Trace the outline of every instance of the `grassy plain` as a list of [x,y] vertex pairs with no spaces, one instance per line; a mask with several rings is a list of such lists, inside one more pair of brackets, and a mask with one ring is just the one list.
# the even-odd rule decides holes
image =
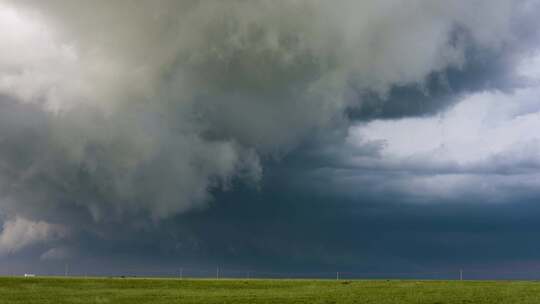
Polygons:
[[67,303],[127,303],[131,304],[146,303],[206,303],[250,303],[254,304],[265,303],[363,303],[384,304],[415,303],[436,304],[473,303],[477,304],[512,303],[522,304],[527,303],[540,303],[540,282],[500,281],[410,281],[391,280],[365,281],[295,280],[203,280],[147,279],[95,278],[87,279],[79,278],[0,278],[0,303],[16,304],[21,303],[52,303],[56,304]]

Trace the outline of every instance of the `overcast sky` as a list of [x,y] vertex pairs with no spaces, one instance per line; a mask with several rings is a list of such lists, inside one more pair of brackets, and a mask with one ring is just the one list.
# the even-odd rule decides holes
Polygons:
[[360,1],[128,1],[0,0],[0,274],[32,272],[53,273],[69,263],[74,273],[120,273],[134,270],[159,271],[184,267],[308,271],[445,271],[463,268],[520,271],[540,268],[540,122],[540,0],[454,1],[410,0]]

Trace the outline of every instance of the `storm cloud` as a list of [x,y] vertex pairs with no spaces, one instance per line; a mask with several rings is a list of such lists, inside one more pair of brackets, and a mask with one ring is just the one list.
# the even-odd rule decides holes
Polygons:
[[[538,138],[528,131],[537,127],[537,73],[534,54],[537,37],[533,11],[539,7],[537,1],[332,1],[114,1],[0,1],[0,214],[5,223],[2,237],[26,221],[60,226],[70,231],[64,244],[48,233],[33,238],[34,227],[27,232],[28,240],[17,244],[17,251],[42,239],[51,241],[51,246],[40,247],[43,260],[88,253],[87,242],[106,252],[120,250],[107,247],[112,239],[126,248],[159,246],[152,240],[173,239],[175,245],[157,250],[171,254],[182,248],[196,256],[208,239],[219,239],[226,229],[215,228],[215,235],[195,227],[233,218],[247,209],[245,192],[268,197],[273,190],[306,199],[306,193],[336,201],[362,197],[360,205],[399,198],[408,203],[456,200],[472,194],[482,200],[511,201],[517,197],[535,198]],[[226,251],[248,253],[252,236],[239,234]],[[276,198],[290,202],[290,209],[309,208],[282,193]],[[272,204],[260,211],[272,217]],[[222,210],[224,218],[204,216]],[[207,249],[208,260],[216,253],[221,249]],[[263,240],[273,233],[258,231]],[[224,212],[220,204],[226,204],[232,213]]]

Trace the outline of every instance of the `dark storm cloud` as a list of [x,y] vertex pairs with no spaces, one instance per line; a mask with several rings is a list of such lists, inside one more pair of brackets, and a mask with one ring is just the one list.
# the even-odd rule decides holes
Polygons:
[[[495,52],[488,50],[468,50],[465,54],[467,64],[460,68],[451,67],[442,71],[436,72],[429,75],[423,84],[403,85],[393,86],[385,96],[368,92],[353,96],[362,99],[360,106],[347,109],[347,115],[352,120],[385,119],[395,119],[426,115],[434,115],[459,101],[464,95],[483,90],[495,90],[510,91],[523,86],[524,79],[515,73],[515,67],[519,62],[520,55],[526,54],[526,50],[516,46],[508,46],[507,49],[499,50]],[[527,39],[519,43],[531,43]]]
[[[153,260],[174,263],[180,260],[203,265],[223,263],[265,266],[277,265],[364,266],[371,261],[418,261],[415,256],[449,259],[444,250],[462,248],[439,242],[439,235],[459,243],[481,218],[480,206],[467,218],[467,204],[402,207],[401,203],[418,201],[405,182],[408,172],[423,176],[474,171],[472,167],[457,167],[450,161],[388,161],[384,154],[387,144],[384,136],[366,141],[353,135],[367,121],[431,115],[445,110],[477,90],[514,90],[523,86],[513,67],[530,46],[524,37],[533,37],[529,2],[499,1],[413,2],[279,2],[150,2],[4,1],[0,3],[0,31],[4,42],[0,46],[0,212],[4,222],[3,239],[10,240],[21,230],[28,236],[25,244],[0,243],[10,256],[40,257],[43,264],[74,258]],[[497,155],[497,173],[531,168],[528,156],[517,161],[503,153]],[[445,226],[440,223],[447,211],[457,215]],[[492,162],[476,163],[476,170],[488,170]],[[509,210],[500,207],[495,220]],[[35,224],[47,233],[34,233]],[[475,193],[459,187],[462,194]],[[464,222],[463,230],[453,231]],[[423,231],[425,238],[414,237]]]
[[465,95],[479,91],[492,90],[510,91],[527,85],[528,80],[516,73],[516,67],[524,57],[530,56],[537,49],[540,40],[536,12],[539,5],[536,1],[529,1],[521,8],[519,19],[513,19],[514,28],[512,39],[504,42],[500,48],[479,48],[473,43],[467,29],[457,27],[452,35],[454,43],[465,42],[464,56],[466,64],[459,67],[449,67],[440,71],[436,71],[427,76],[423,82],[405,85],[399,84],[391,87],[388,93],[382,96],[369,91],[356,91],[353,86],[349,97],[363,100],[359,105],[348,108],[346,112],[349,117],[354,120],[379,119],[397,119],[405,117],[428,115],[433,115],[457,102]]
[[[217,265],[225,269],[285,272],[342,271],[371,272],[421,271],[456,271],[460,268],[484,268],[500,271],[511,264],[535,262],[538,247],[534,241],[534,231],[538,230],[537,218],[540,212],[533,201],[523,202],[512,205],[495,205],[487,208],[472,201],[465,201],[455,205],[435,204],[426,206],[396,203],[396,196],[389,201],[342,200],[338,203],[314,195],[264,193],[246,191],[220,195],[220,202],[202,213],[188,213],[166,221],[158,231],[138,231],[138,238],[124,238],[112,235],[110,239],[83,237],[78,241],[79,257],[71,261],[81,276],[85,271],[96,274],[147,273],[155,272],[174,275],[178,267],[213,271]],[[41,261],[41,267],[56,267],[62,269],[63,265],[50,261]],[[106,261],[89,269],[85,266],[97,258]],[[525,272],[527,265],[513,269]]]

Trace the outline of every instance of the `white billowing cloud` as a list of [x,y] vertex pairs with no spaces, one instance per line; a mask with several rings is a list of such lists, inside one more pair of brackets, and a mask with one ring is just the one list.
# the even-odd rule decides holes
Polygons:
[[14,253],[26,247],[41,243],[45,243],[62,239],[68,236],[69,232],[65,227],[61,225],[48,223],[43,221],[33,221],[20,217],[15,217],[15,218],[4,222],[2,230],[0,234],[0,255],[9,254]]
[[[367,145],[376,143],[379,149],[376,155],[367,155],[353,157],[348,160],[349,165],[360,170],[357,177],[352,179],[351,183],[371,178],[363,175],[362,170],[381,172],[382,177],[378,191],[405,193],[413,200],[429,200],[463,198],[473,199],[480,196],[485,200],[502,201],[535,193],[540,185],[540,133],[536,132],[540,127],[540,87],[533,81],[530,86],[509,92],[489,91],[476,93],[466,96],[454,106],[436,116],[400,119],[396,120],[377,120],[352,127],[348,139],[348,144],[359,149]],[[529,63],[529,71],[538,68]],[[534,80],[534,75],[529,74],[529,79]],[[530,63],[530,58],[523,59]]]
[[[17,209],[21,201],[36,208],[23,208],[33,216],[64,203],[84,206],[95,220],[146,212],[158,219],[205,205],[214,189],[226,189],[235,178],[257,183],[262,175],[261,158],[286,153],[313,131],[332,127],[356,98],[346,98],[349,87],[362,91],[371,90],[384,95],[392,85],[421,84],[430,73],[465,64],[465,50],[469,45],[496,50],[511,38],[514,13],[523,2],[509,1],[338,1],[113,1],[16,1],[0,0],[0,96],[7,96],[27,106],[11,106],[41,122],[34,125],[18,120],[5,120],[0,133],[0,164],[0,195],[15,203],[8,210]],[[395,139],[387,153],[407,153],[409,147]],[[31,134],[37,139],[31,143],[25,141]]]
[[58,40],[54,33],[47,25],[43,24],[37,16],[23,13],[13,7],[6,6],[0,3],[0,35],[2,39],[0,61],[1,72],[0,77],[0,91],[11,94],[23,101],[44,101],[50,109],[58,108],[61,100],[76,100],[82,98],[86,87],[78,72],[79,61],[73,47],[68,44]]
[[452,108],[436,116],[424,118],[410,118],[398,120],[376,121],[356,127],[351,134],[350,141],[384,141],[384,147],[381,151],[381,157],[398,160],[430,160],[440,163],[450,162],[467,167],[483,162],[511,150],[518,148],[523,149],[523,153],[532,146],[540,139],[540,134],[532,131],[540,126],[540,88],[528,88],[518,90],[510,94],[499,92],[487,92],[477,93],[467,97]]

